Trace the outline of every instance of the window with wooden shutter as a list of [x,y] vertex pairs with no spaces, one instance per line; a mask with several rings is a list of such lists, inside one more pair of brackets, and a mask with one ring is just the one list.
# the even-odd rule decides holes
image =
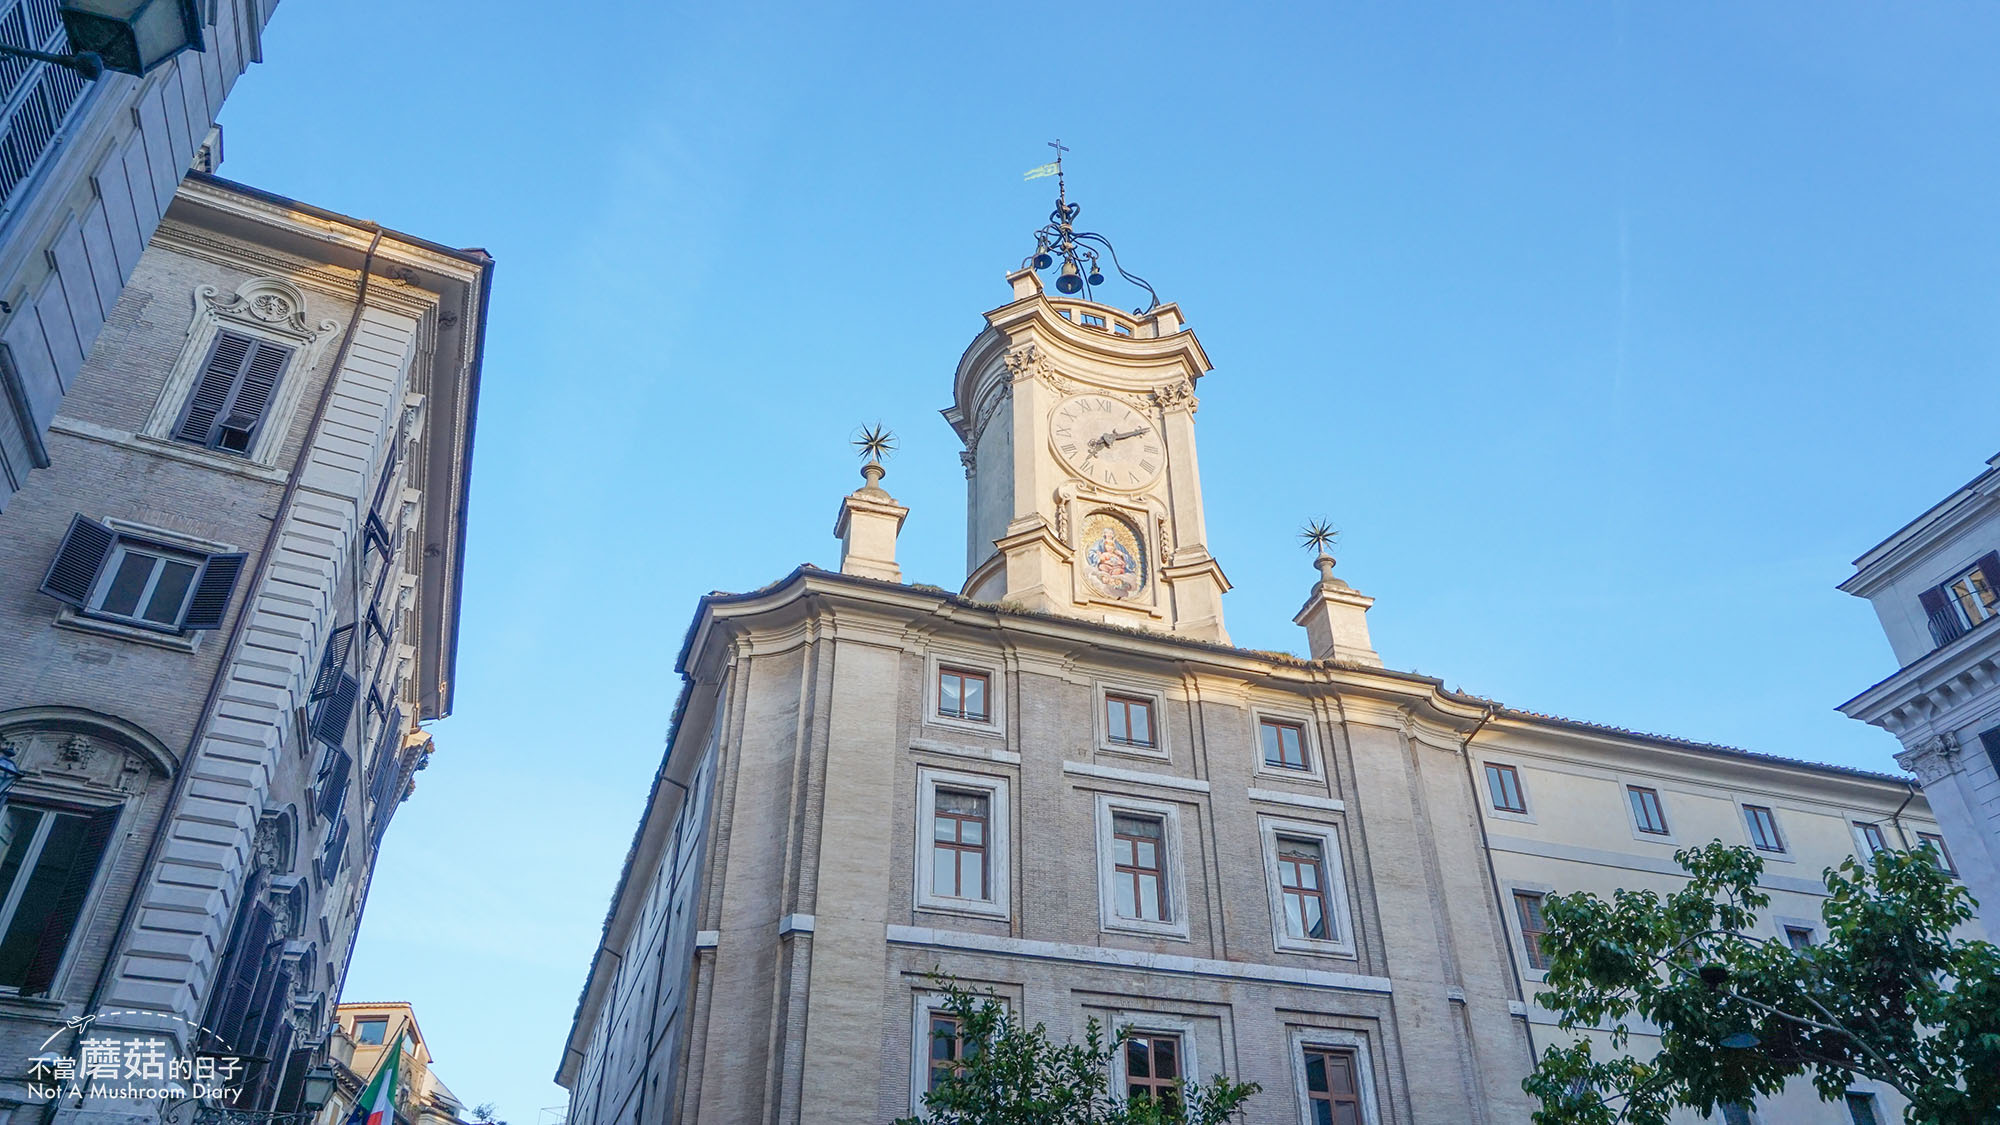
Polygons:
[[269,411],[277,386],[292,353],[289,348],[229,331],[218,332],[172,435],[178,440],[232,454],[247,455]]
[[316,703],[311,722],[311,732],[314,738],[330,746],[344,746],[347,731],[360,694],[360,683],[353,675],[342,672],[327,696]]
[[339,815],[345,804],[352,760],[348,752],[338,746],[328,746],[327,753],[315,782],[316,811],[322,818],[331,820]]
[[315,702],[331,696],[338,687],[352,649],[356,630],[352,623],[335,628],[329,635],[315,679],[308,697],[309,702]]
[[276,913],[263,896],[264,880],[261,872],[254,872],[243,888],[244,895],[218,977],[218,986],[211,998],[203,1043],[207,1053],[235,1054],[246,1049],[246,1026],[251,1016],[253,1001],[261,988],[276,925]]
[[319,875],[322,883],[330,883],[338,875],[345,861],[349,822],[344,816],[338,822],[328,837],[317,865]]
[[390,818],[400,801],[403,785],[403,770],[401,753],[403,714],[399,705],[392,709],[386,722],[376,751],[370,788],[370,804],[372,811],[371,842],[378,846]]
[[390,447],[365,524],[365,534],[369,546],[380,551],[386,563],[394,557],[389,531],[391,519],[386,510],[390,487],[399,466],[400,450],[400,435]]
[[8,845],[6,859],[0,862],[0,984],[14,984],[24,996],[45,995],[54,984],[120,812],[118,807],[86,813],[43,808],[15,803],[5,809]]
[[198,579],[180,625],[184,630],[210,630],[220,628],[234,589],[247,558],[243,553],[209,555]]
[[242,553],[208,554],[121,533],[79,514],[73,517],[39,590],[89,615],[167,632],[219,629],[248,556]]
[[73,517],[40,588],[41,592],[78,608],[86,607],[97,584],[104,565],[110,556],[118,535],[108,527],[78,514]]

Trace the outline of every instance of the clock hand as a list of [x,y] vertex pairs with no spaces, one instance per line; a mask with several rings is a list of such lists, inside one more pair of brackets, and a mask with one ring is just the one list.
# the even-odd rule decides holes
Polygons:
[[1140,436],[1148,432],[1144,427],[1132,430],[1108,434],[1101,439],[1107,446],[1111,443],[1133,437]]

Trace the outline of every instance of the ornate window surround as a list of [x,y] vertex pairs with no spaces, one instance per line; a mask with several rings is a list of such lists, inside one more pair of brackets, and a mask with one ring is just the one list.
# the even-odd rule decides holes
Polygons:
[[321,319],[315,327],[307,321],[305,295],[296,285],[276,277],[253,277],[226,296],[214,285],[200,285],[192,291],[193,310],[183,348],[141,433],[155,440],[168,441],[217,334],[224,329],[293,349],[294,353],[281,379],[265,420],[245,458],[188,448],[195,453],[237,464],[244,460],[267,467],[275,465],[312,370],[340,325],[333,319]]

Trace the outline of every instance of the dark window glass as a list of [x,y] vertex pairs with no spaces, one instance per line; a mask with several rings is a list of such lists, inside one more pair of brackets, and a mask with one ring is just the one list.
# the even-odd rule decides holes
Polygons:
[[1178,1035],[1133,1034],[1125,1043],[1128,1093],[1129,1098],[1152,1098],[1163,1102],[1170,1112],[1177,1112],[1179,1106],[1177,1085],[1180,1075]]
[[946,668],[940,670],[938,713],[942,716],[983,722],[988,720],[987,696],[988,676],[982,673]]
[[95,613],[167,628],[179,627],[201,560],[121,542],[114,551],[102,587],[90,609]]
[[1775,821],[1775,815],[1769,807],[1746,805],[1744,811],[1752,843],[1757,849],[1782,853],[1785,849]]
[[1324,940],[1331,936],[1326,909],[1327,901],[1326,879],[1322,845],[1319,841],[1281,837],[1278,841],[1278,870],[1287,932],[1296,937]]
[[1754,1125],[1749,1108],[1739,1103],[1727,1103],[1722,1106],[1722,1114],[1725,1125]]
[[1633,786],[1627,789],[1639,831],[1650,834],[1665,835],[1669,833],[1659,795],[1655,789]]
[[1956,868],[1942,836],[1937,834],[1919,831],[1920,844],[1929,845],[1936,853],[1934,861],[1939,869],[1949,874],[1956,874]]
[[987,873],[990,798],[985,794],[944,789],[938,789],[934,798],[932,892],[940,896],[984,900],[990,897]]
[[1485,767],[1490,799],[1495,810],[1516,813],[1526,813],[1524,795],[1517,770],[1513,766],[1488,763]]
[[960,1063],[964,1056],[963,1043],[959,1035],[959,1022],[955,1016],[941,1012],[931,1012],[928,1017],[929,1059],[926,1091],[935,1092],[946,1078],[961,1071]]
[[1793,949],[1806,949],[1813,945],[1813,931],[1809,928],[1789,925],[1784,927],[1784,934],[1787,944]]
[[1168,920],[1169,905],[1164,886],[1164,857],[1163,824],[1161,819],[1117,813],[1113,819],[1114,905],[1119,917],[1157,922]]
[[1879,1125],[1879,1119],[1876,1110],[1876,1102],[1873,1095],[1864,1093],[1848,1093],[1845,1097],[1847,1108],[1853,1125]]
[[1543,917],[1543,905],[1547,895],[1537,892],[1515,891],[1514,898],[1527,961],[1530,968],[1536,970],[1546,970],[1551,960],[1543,950],[1542,941],[1547,929]]
[[1307,1046],[1304,1050],[1307,1093],[1311,1121],[1316,1125],[1361,1125],[1362,1121],[1355,1052],[1349,1049],[1333,1049]]
[[1303,745],[1303,728],[1300,724],[1278,720],[1265,719],[1260,722],[1260,737],[1265,764],[1273,767],[1302,770],[1308,768]]
[[[94,866],[96,857],[82,855],[87,817],[15,804],[6,810],[7,854],[0,866],[0,909],[6,909],[0,934],[0,983],[19,986],[39,949],[45,928],[67,930],[70,919],[56,919],[64,907],[62,894],[73,864],[86,861]],[[71,920],[77,906],[68,906]]]
[[357,1043],[367,1045],[382,1045],[385,1040],[388,1020],[384,1019],[358,1019],[355,1024],[355,1036]]
[[1886,849],[1887,845],[1886,840],[1879,825],[1865,822],[1856,822],[1855,827],[1862,839],[1868,854],[1864,859]]
[[1151,701],[1141,698],[1111,694],[1107,694],[1106,702],[1107,737],[1110,742],[1117,744],[1150,747],[1156,746]]

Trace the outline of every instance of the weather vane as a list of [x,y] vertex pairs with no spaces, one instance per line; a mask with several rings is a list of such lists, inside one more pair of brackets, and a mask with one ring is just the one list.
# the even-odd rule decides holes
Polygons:
[[1302,544],[1314,550],[1321,555],[1329,554],[1332,546],[1338,539],[1338,533],[1326,519],[1315,519],[1304,526],[1299,533]]
[[863,427],[857,431],[852,443],[860,451],[860,455],[867,461],[878,462],[893,454],[897,447],[895,435],[879,422],[870,426]]
[[1056,153],[1056,160],[1029,170],[1024,176],[1025,181],[1054,176],[1058,179],[1058,200],[1047,225],[1035,232],[1036,249],[1027,261],[1037,271],[1049,270],[1060,260],[1062,264],[1056,283],[1057,290],[1065,295],[1081,294],[1087,299],[1093,299],[1091,290],[1105,282],[1097,249],[1102,248],[1119,274],[1148,293],[1151,303],[1135,312],[1144,313],[1161,304],[1157,293],[1150,284],[1122,267],[1110,242],[1100,234],[1073,228],[1081,207],[1067,201],[1062,153],[1070,150],[1058,140],[1047,142]]

